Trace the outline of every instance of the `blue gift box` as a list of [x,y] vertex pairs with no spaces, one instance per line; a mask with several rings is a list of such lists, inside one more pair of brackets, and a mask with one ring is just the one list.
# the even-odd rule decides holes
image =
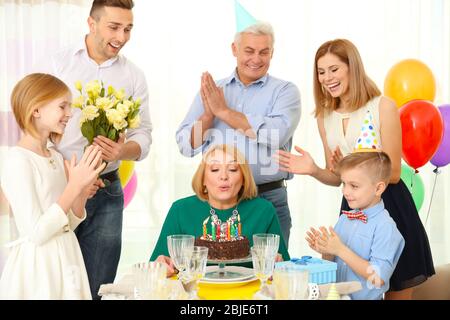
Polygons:
[[309,256],[304,256],[300,258],[293,258],[289,261],[285,261],[276,263],[275,268],[280,269],[286,268],[293,269],[308,270],[309,274],[309,283],[323,284],[336,282],[336,277],[337,263]]

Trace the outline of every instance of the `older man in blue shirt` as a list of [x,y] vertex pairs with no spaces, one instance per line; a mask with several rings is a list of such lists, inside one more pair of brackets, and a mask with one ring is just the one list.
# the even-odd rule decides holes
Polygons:
[[298,88],[293,83],[275,78],[267,74],[273,54],[274,37],[272,27],[266,23],[257,23],[236,34],[231,50],[237,61],[237,67],[230,76],[215,83],[211,75],[206,72],[202,74],[201,88],[176,134],[178,146],[183,155],[191,157],[207,150],[212,144],[234,144],[245,155],[251,167],[258,189],[259,196],[271,201],[276,209],[285,241],[288,246],[291,224],[291,219],[287,199],[285,180],[292,178],[292,174],[280,171],[277,163],[271,159],[273,154],[278,149],[289,151],[292,145],[292,137],[300,119],[300,96]]

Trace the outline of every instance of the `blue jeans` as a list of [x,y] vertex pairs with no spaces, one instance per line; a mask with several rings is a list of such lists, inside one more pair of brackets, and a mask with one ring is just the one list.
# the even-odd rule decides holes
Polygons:
[[101,284],[112,283],[115,278],[121,252],[121,244],[122,224],[124,200],[121,184],[119,178],[104,188],[99,189],[95,196],[87,201],[86,205],[87,217],[78,227],[75,231],[80,245],[88,275],[91,293],[93,299],[101,299],[97,294]]
[[290,230],[292,226],[291,219],[290,211],[289,209],[287,195],[287,191],[286,187],[281,187],[279,188],[261,193],[258,196],[267,200],[272,203],[276,210],[280,225],[282,234],[287,248],[288,248],[290,234]]

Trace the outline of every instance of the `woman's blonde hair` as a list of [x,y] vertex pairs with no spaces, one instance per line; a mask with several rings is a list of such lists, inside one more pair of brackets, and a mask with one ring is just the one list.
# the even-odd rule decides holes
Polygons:
[[243,183],[238,195],[238,202],[242,200],[254,198],[257,196],[257,190],[250,167],[245,158],[235,146],[223,144],[213,146],[203,155],[202,160],[194,175],[192,182],[192,188],[200,200],[208,201],[208,194],[204,184],[204,179],[206,167],[210,156],[217,151],[221,151],[232,156],[237,163],[243,176]]
[[[36,129],[34,122],[33,113],[36,109],[48,103],[69,93],[70,95],[70,90],[64,82],[57,78],[49,74],[35,73],[26,76],[15,85],[11,95],[11,106],[17,123],[22,131],[35,137],[38,138],[39,134]],[[59,142],[62,136],[56,133],[51,133],[50,140],[55,143]]]
[[350,111],[354,111],[363,106],[374,97],[381,95],[380,91],[374,82],[366,75],[360,55],[355,45],[347,39],[337,39],[328,41],[321,45],[317,51],[315,56],[314,67],[314,95],[316,108],[315,109],[315,117],[323,116],[339,107],[340,98],[333,98],[322,86],[318,78],[318,60],[325,55],[329,53],[335,55],[339,60],[347,65],[349,70],[349,101]]

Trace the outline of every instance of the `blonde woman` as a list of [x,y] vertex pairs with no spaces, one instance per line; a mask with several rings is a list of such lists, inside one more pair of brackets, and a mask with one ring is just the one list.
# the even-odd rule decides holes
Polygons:
[[[394,102],[381,94],[375,83],[366,75],[359,52],[352,42],[345,39],[338,39],[325,42],[316,52],[314,68],[314,92],[316,107],[315,114],[325,154],[326,168],[318,167],[308,152],[298,147],[295,148],[300,154],[296,155],[280,151],[280,163],[283,170],[293,173],[310,175],[326,185],[341,186],[341,177],[335,170],[337,163],[345,156],[351,153],[358,140],[367,113],[371,114],[373,121],[373,131],[380,139],[378,148],[385,152],[391,160],[392,171],[388,186],[382,196],[386,209],[392,217],[405,240],[405,247],[390,281],[389,291],[385,295],[385,299],[411,299],[413,288],[435,273],[428,239],[410,193],[400,177],[401,169],[401,154],[402,146],[400,117]],[[343,197],[341,209],[350,210],[348,202]]]
[[174,272],[173,265],[168,258],[167,236],[175,234],[189,234],[197,237],[202,235],[202,223],[210,214],[212,208],[221,221],[225,221],[232,215],[233,210],[237,210],[242,224],[242,233],[252,244],[252,235],[256,233],[271,233],[281,235],[279,252],[284,260],[289,260],[290,258],[283,240],[279,223],[274,206],[268,201],[262,198],[258,198],[256,187],[249,165],[241,153],[235,147],[227,145],[217,145],[212,147],[205,153],[192,181],[192,185],[195,195],[178,200],[172,204],[164,223],[158,240],[150,260],[158,259],[169,263],[170,273]]
[[69,88],[60,80],[48,74],[32,74],[19,81],[12,92],[11,103],[15,118],[24,134],[16,146],[10,149],[2,170],[1,186],[11,208],[19,234],[19,239],[9,244],[11,249],[0,280],[0,299],[91,299],[87,274],[79,244],[73,231],[86,217],[85,207],[86,200],[96,192],[96,187],[92,185],[105,166],[101,160],[102,153],[98,147],[88,147],[78,164],[75,156],[69,161],[63,161],[62,155],[47,146],[49,140],[55,143],[59,142],[71,115],[71,96]]

